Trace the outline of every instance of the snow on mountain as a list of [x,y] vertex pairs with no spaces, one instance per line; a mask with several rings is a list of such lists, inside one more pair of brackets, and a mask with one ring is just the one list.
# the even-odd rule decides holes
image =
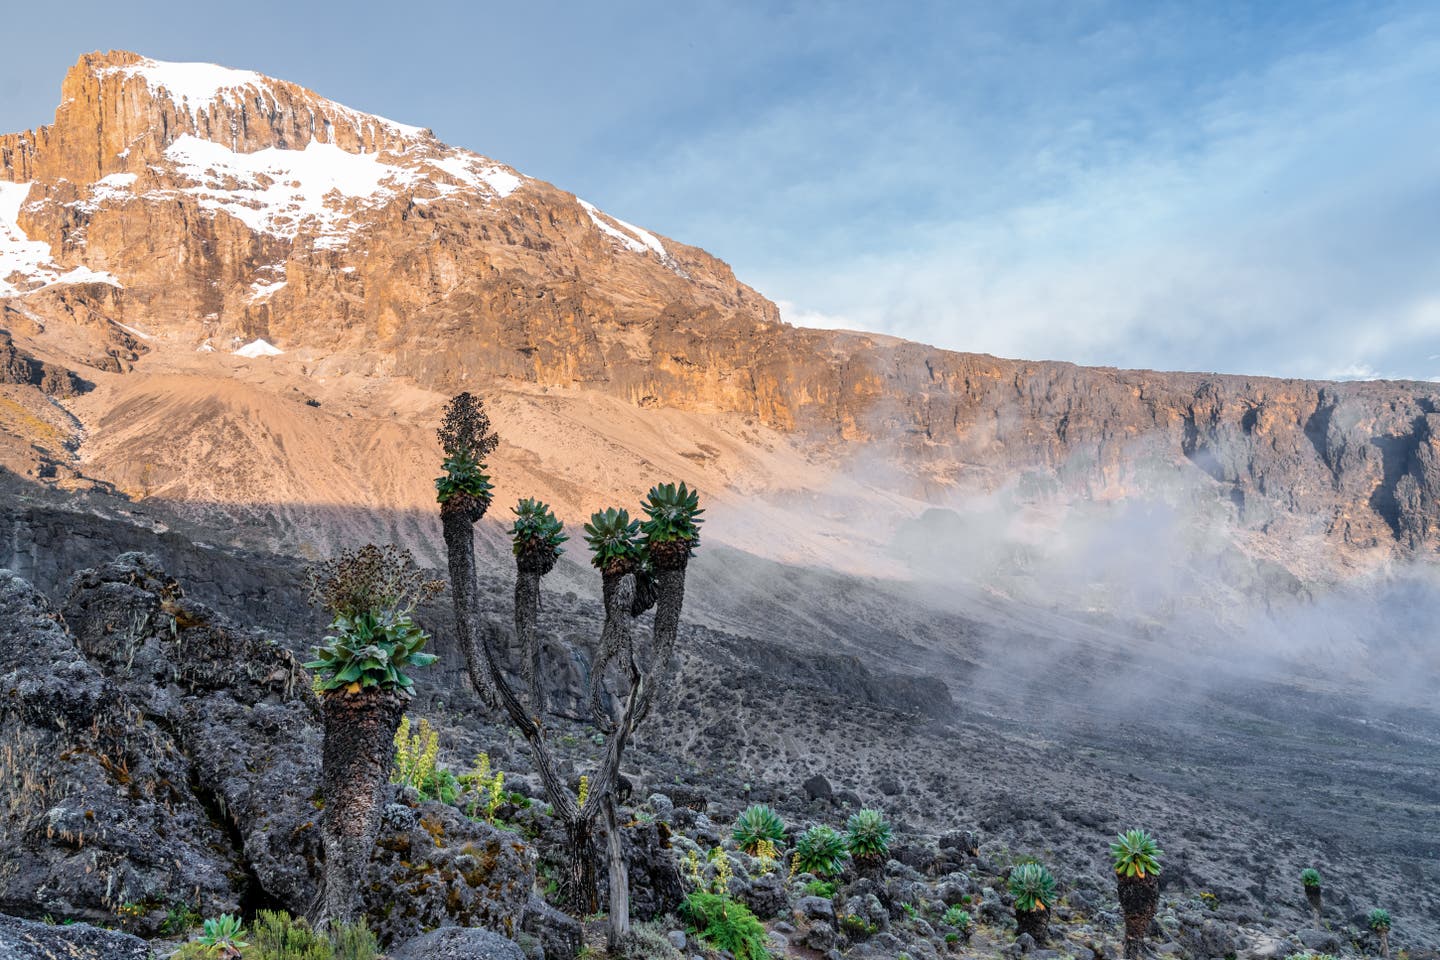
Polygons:
[[98,282],[121,286],[120,281],[110,274],[81,266],[67,270],[55,262],[49,244],[29,239],[18,223],[19,212],[30,190],[30,183],[12,183],[0,181],[0,296],[15,296],[53,285]]
[[[156,96],[164,96],[193,115],[219,101],[236,108],[247,102],[262,102],[266,90],[280,82],[259,73],[202,62],[168,62],[142,58],[138,62],[103,69],[102,73],[112,73],[124,77],[141,77]],[[406,136],[420,137],[423,133],[422,128],[404,124],[372,114],[366,114],[325,99],[324,104],[334,112],[358,119],[370,119],[384,124]]]
[[245,345],[234,351],[235,355],[248,358],[255,358],[265,356],[274,356],[281,355],[284,351],[274,346],[263,339],[257,339]]
[[[317,249],[342,250],[350,246],[364,225],[381,221],[370,213],[396,203],[428,206],[442,202],[482,208],[507,201],[524,188],[527,178],[499,162],[440,142],[429,130],[354,110],[297,85],[255,72],[202,63],[163,62],[121,51],[83,56],[70,75],[54,129],[0,136],[0,296],[18,296],[54,283],[104,282],[123,286],[110,272],[58,266],[49,244],[62,245],[69,262],[83,261],[91,247],[90,222],[136,203],[151,209],[179,200],[205,213],[233,218],[255,233],[292,241],[306,239]],[[688,277],[656,235],[579,201],[589,225],[610,241],[616,254],[655,258],[678,276]],[[255,285],[245,302],[261,303],[278,288],[262,268],[244,281]],[[25,224],[40,240],[33,240],[19,225],[19,212],[32,185],[36,187]],[[103,262],[125,275],[129,264],[111,253]],[[82,145],[95,136],[94,149]],[[35,160],[43,151],[47,165]]]

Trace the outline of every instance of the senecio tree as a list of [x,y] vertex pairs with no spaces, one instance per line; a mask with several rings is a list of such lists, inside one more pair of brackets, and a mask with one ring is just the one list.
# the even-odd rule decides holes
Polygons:
[[1144,943],[1157,910],[1159,899],[1158,873],[1163,852],[1153,837],[1144,829],[1132,829],[1119,834],[1110,847],[1117,883],[1117,894],[1125,920],[1125,956],[1133,960],[1141,956]]
[[[503,635],[497,623],[488,623],[479,638],[471,619],[475,614],[474,526],[490,505],[488,476],[482,488],[473,478],[484,477],[484,465],[474,452],[494,446],[479,400],[462,393],[449,404],[439,433],[447,455],[445,476],[436,480],[457,616],[457,632],[477,694],[498,700],[527,743],[548,800],[567,832],[568,892],[572,909],[583,916],[599,906],[593,840],[595,819],[604,815],[609,836],[610,943],[616,946],[629,930],[628,879],[614,801],[622,756],[637,725],[647,716],[674,652],[683,603],[686,566],[699,542],[700,513],[698,494],[681,483],[652,487],[643,508],[645,520],[631,519],[627,510],[611,508],[593,515],[584,529],[594,565],[601,573],[604,621],[598,652],[591,671],[590,705],[594,723],[605,735],[605,750],[596,769],[573,788],[561,779],[546,729],[539,621],[541,579],[552,570],[562,552],[563,528],[548,506],[536,500],[520,500],[510,532],[515,563],[514,622],[521,649],[522,691],[515,690],[502,670],[497,653]],[[648,641],[635,635],[634,621],[653,606],[656,610]],[[617,673],[623,696],[608,696],[606,677]]]
[[[462,650],[469,651],[475,644],[474,630],[476,575],[472,528],[485,514],[492,500],[492,487],[483,462],[499,443],[480,399],[464,391],[451,400],[437,435],[445,454],[444,475],[435,481],[441,514],[458,636]],[[494,693],[487,685],[476,689],[487,706],[494,706]]]
[[384,790],[389,778],[395,732],[414,692],[409,670],[433,663],[436,656],[421,652],[429,637],[410,619],[414,606],[443,589],[443,581],[426,579],[407,550],[369,544],[313,566],[308,575],[309,599],[332,615],[331,631],[305,666],[315,672],[323,713],[322,793],[324,804],[321,827],[325,860],[324,911],[330,922],[351,923],[360,905],[360,885],[369,862],[379,825]]

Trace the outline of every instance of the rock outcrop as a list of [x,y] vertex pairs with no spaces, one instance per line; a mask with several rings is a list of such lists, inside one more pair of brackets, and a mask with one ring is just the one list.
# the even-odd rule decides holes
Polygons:
[[[0,845],[8,856],[0,875],[0,911],[119,923],[136,933],[154,935],[170,908],[182,904],[205,915],[238,911],[242,902],[275,904],[303,916],[314,905],[322,867],[318,826],[320,724],[308,677],[289,650],[193,601],[148,556],[130,554],[74,577],[61,615],[25,582],[6,572],[0,581],[0,638],[15,659],[0,679],[0,729],[7,747],[0,755]],[[365,897],[371,927],[388,942],[409,939],[426,929],[451,924],[485,926],[511,932],[523,919],[535,876],[534,853],[517,835],[469,820],[447,805],[416,801],[389,805]]]
[[0,911],[38,917],[43,914],[106,923],[123,915],[133,930],[153,933],[168,904],[178,901],[215,913],[238,909],[244,870],[223,829],[191,790],[189,763],[171,736],[125,696],[117,684],[87,660],[49,603],[27,584],[7,572],[0,573],[0,640],[8,654],[0,682],[0,848],[6,852],[0,872]]

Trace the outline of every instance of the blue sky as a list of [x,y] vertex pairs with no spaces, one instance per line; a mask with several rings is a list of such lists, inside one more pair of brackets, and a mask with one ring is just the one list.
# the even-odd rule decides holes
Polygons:
[[433,127],[438,135],[576,192],[617,215],[718,254],[797,322],[867,328],[964,350],[1112,365],[1306,376],[1440,377],[1440,15],[1431,4],[1303,3],[758,3],[306,4],[244,1],[207,11],[192,3],[26,5],[5,15],[14,43],[0,72],[0,130],[24,129],[51,118],[64,71],[83,50],[126,47],[162,59],[213,61],[292,79],[358,108]]

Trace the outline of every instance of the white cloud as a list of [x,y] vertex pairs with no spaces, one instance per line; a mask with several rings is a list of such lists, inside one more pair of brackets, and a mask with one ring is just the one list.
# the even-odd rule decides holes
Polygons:
[[855,323],[846,316],[826,314],[822,312],[802,307],[788,300],[777,300],[776,305],[784,321],[796,326],[825,329],[855,329]]

